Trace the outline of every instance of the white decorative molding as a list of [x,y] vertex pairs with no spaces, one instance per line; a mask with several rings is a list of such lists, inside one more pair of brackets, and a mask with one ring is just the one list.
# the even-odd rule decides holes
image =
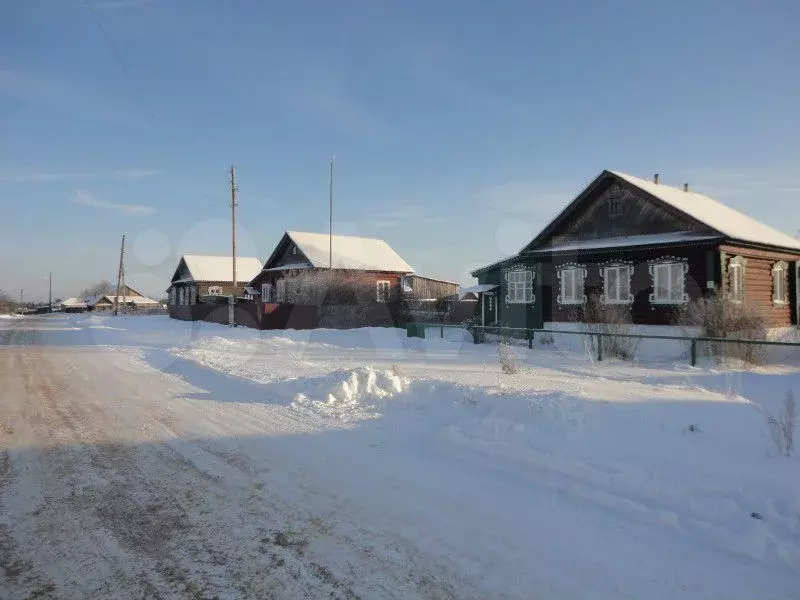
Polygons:
[[[600,298],[601,303],[605,304],[624,305],[631,305],[635,299],[631,291],[631,281],[635,267],[634,263],[630,261],[611,260],[599,264],[600,270],[600,275],[603,282],[603,293]],[[606,295],[606,283],[605,279],[606,273],[606,269],[616,267],[628,267],[628,297],[624,300],[609,300]]]
[[[683,257],[667,256],[657,258],[648,262],[648,270],[651,278],[651,282],[654,292],[649,295],[649,301],[651,305],[672,305],[687,304],[689,301],[689,296],[686,290],[686,276],[689,271],[689,260]],[[673,264],[682,264],[684,276],[683,282],[684,290],[681,300],[674,300],[670,299],[666,300],[660,300],[655,298],[655,266],[660,265],[671,265]]]
[[[773,304],[780,306],[786,305],[789,303],[788,296],[788,282],[789,264],[784,261],[779,261],[774,264],[772,269],[773,283]],[[781,299],[776,299],[776,284],[778,280],[778,277],[782,277],[783,283],[783,294]]]
[[[588,274],[587,268],[583,265],[572,262],[560,265],[556,268],[559,282],[559,293],[557,297],[557,303],[561,306],[568,306],[583,305],[587,299],[585,287],[585,281]],[[569,270],[576,270],[581,272],[582,282],[581,286],[584,292],[579,300],[563,300],[561,292],[563,289],[563,282],[562,278],[563,272]]]
[[[747,259],[738,255],[731,258],[728,265],[728,287],[727,294],[731,302],[736,303],[743,303],[745,295],[744,287]],[[742,298],[735,298],[731,293],[731,285],[730,281],[731,275],[731,271],[735,268],[741,268],[741,276]]]
[[[534,284],[536,276],[536,267],[517,263],[509,266],[503,270],[506,287],[505,301],[506,305],[513,304],[535,304]],[[524,301],[513,300],[510,298],[508,293],[510,288],[509,283],[509,274],[518,272],[530,272],[531,276],[530,302],[522,300]]]

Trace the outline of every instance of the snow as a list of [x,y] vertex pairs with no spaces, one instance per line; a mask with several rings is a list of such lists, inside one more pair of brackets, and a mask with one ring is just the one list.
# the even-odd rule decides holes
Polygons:
[[[191,274],[193,281],[225,282],[232,281],[232,256],[184,255],[183,255],[182,258]],[[260,259],[253,257],[236,257],[236,274],[237,282],[247,283],[253,279],[261,270],[262,265]]]
[[473,294],[477,294],[482,293],[493,290],[499,287],[498,285],[490,284],[479,284],[461,289],[459,293],[459,299],[461,300],[465,299],[467,295]]
[[[411,273],[415,270],[399,256],[385,241],[380,239],[340,235],[333,235],[333,253],[332,260],[334,268],[347,269]],[[320,268],[328,267],[330,263],[330,238],[328,234],[288,231],[287,234],[311,263],[313,267]]]
[[[777,413],[787,390],[800,397],[799,361],[748,369],[705,362],[692,369],[680,347],[643,352],[639,362],[594,361],[578,335],[538,338],[533,349],[514,347],[523,368],[516,376],[501,373],[495,344],[474,345],[457,329],[447,329],[447,338],[409,339],[403,330],[384,328],[264,332],[155,317],[52,317],[75,326],[96,345],[116,348],[112,356],[129,356],[131,370],[142,383],[155,377],[145,369],[155,366],[174,381],[158,410],[169,415],[168,444],[211,480],[231,485],[249,473],[262,477],[273,500],[328,523],[324,533],[316,530],[307,552],[338,575],[348,577],[360,597],[541,598],[736,598],[783,599],[797,596],[800,556],[800,459],[776,454],[760,406]],[[134,416],[151,396],[143,387],[133,399],[109,399]],[[244,518],[229,530],[238,537],[255,525]],[[221,457],[236,456],[234,470]]]
[[800,240],[759,222],[712,198],[692,191],[685,192],[681,189],[653,182],[624,173],[611,171],[615,175],[623,179],[730,238],[745,241],[792,249],[800,250]]
[[305,263],[294,263],[290,264],[287,264],[269,268],[262,269],[266,272],[277,271],[292,270],[301,269],[305,269],[309,268],[309,265]]
[[532,254],[590,249],[612,248],[634,246],[657,244],[696,242],[718,239],[719,236],[713,236],[693,234],[689,232],[673,232],[661,234],[651,234],[611,238],[583,240],[557,245],[543,247],[531,252]]

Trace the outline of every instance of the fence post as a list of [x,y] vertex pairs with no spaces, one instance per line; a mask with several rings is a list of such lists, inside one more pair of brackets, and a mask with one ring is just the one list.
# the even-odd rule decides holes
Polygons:
[[598,361],[602,361],[602,335],[598,333],[597,335],[598,353]]
[[442,324],[440,327],[440,338],[444,339],[444,328]]
[[696,340],[693,338],[691,341],[691,366],[696,366],[697,358],[697,351]]
[[532,331],[528,331],[528,345],[529,349],[532,349],[533,347],[533,342],[534,332]]

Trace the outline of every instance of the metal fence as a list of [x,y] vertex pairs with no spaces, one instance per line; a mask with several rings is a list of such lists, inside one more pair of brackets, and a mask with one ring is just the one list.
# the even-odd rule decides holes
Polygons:
[[698,349],[701,344],[744,347],[751,346],[774,347],[791,347],[800,349],[800,342],[794,342],[750,339],[691,336],[676,336],[594,331],[579,331],[507,327],[503,326],[472,326],[441,324],[408,323],[407,328],[407,337],[426,338],[426,330],[438,331],[440,338],[445,339],[445,329],[454,328],[463,329],[470,333],[475,344],[481,343],[486,340],[486,335],[491,334],[523,340],[527,342],[528,348],[532,349],[537,335],[573,335],[584,336],[597,341],[593,345],[599,362],[603,360],[604,339],[623,338],[641,340],[668,340],[688,345],[691,366],[696,366],[698,358]]

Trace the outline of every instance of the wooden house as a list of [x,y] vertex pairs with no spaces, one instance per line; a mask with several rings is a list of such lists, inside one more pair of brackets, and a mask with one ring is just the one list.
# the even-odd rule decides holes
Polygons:
[[248,295],[247,284],[261,271],[261,261],[254,257],[236,257],[236,290],[233,286],[232,256],[183,255],[174,272],[168,292],[170,306],[191,305],[201,302],[203,297],[216,296],[229,296],[234,293],[238,297]]
[[160,306],[159,302],[145,296],[126,284],[118,297],[114,294],[108,294],[96,296],[84,299],[84,303],[87,310],[100,311],[113,310],[116,302],[121,309],[123,306],[127,309],[154,309]]
[[[280,240],[261,271],[251,282],[251,287],[260,292],[262,301],[268,303],[304,303],[319,304],[327,299],[308,294],[308,287],[329,288],[327,292],[347,295],[360,304],[397,302],[404,299],[431,300],[457,296],[460,286],[455,283],[418,275],[410,265],[383,240],[363,237],[287,231]],[[326,276],[331,276],[336,283],[330,284]],[[335,303],[341,299],[327,300]]]
[[677,188],[661,184],[656,175],[652,181],[617,172],[603,171],[517,254],[472,272],[479,284],[461,291],[478,295],[480,300],[478,320],[485,324],[501,323],[514,327],[541,328],[544,324],[581,321],[588,296],[597,295],[602,303],[618,305],[630,311],[634,324],[669,325],[678,310],[692,300],[714,293],[723,294],[733,302],[749,304],[765,315],[769,328],[787,327],[798,322],[798,280],[800,276],[800,240],[775,230],[711,198],[689,190],[687,185]]

